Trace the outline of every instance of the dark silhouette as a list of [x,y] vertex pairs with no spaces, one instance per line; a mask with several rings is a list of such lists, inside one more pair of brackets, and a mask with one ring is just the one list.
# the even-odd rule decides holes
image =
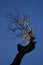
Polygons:
[[[14,33],[15,33],[14,37],[15,35],[15,39],[16,37],[20,37],[24,40],[22,41],[27,41],[28,43],[28,45],[24,46],[23,46],[20,44],[17,45],[17,48],[18,52],[14,60],[10,65],[20,65],[23,57],[24,57],[25,54],[29,53],[35,49],[35,43],[37,43],[33,40],[35,39],[34,35],[34,31],[31,27],[30,24],[24,15],[22,17],[21,15],[21,19],[19,16],[19,18],[16,16],[12,16],[14,15],[10,14],[9,17],[11,21],[10,23],[9,30]],[[23,31],[21,32],[16,34],[16,30],[17,31]]]
[[37,42],[34,42],[35,37],[32,37],[31,35],[30,42],[27,46],[23,46],[20,44],[17,45],[17,48],[18,52],[13,62],[11,62],[13,63],[9,65],[20,65],[21,62],[24,55],[30,52],[35,49],[35,43]]

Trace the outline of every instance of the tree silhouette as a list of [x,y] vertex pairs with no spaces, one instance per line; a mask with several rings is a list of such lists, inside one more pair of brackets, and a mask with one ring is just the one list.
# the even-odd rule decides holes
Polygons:
[[35,43],[37,42],[32,41],[36,38],[35,37],[31,37],[30,43],[26,46],[23,46],[20,44],[17,45],[18,52],[14,60],[11,65],[20,65],[21,62],[24,55],[30,52],[34,49],[35,49]]
[[[18,43],[17,47],[18,53],[17,52],[16,56],[14,60],[10,65],[20,65],[23,57],[24,57],[25,54],[29,53],[35,49],[35,43],[37,42],[34,41],[35,37],[34,35],[34,31],[31,27],[30,24],[24,15],[21,17],[17,18],[17,16],[13,16],[12,14],[9,14],[10,21],[9,30],[15,34],[15,38],[21,37],[22,40],[27,42],[29,43],[25,46],[24,46],[19,43]],[[16,32],[21,31],[23,32],[18,33],[15,32],[18,31]]]

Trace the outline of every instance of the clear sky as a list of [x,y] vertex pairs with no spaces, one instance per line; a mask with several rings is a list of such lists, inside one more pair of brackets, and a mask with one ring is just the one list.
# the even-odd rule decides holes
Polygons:
[[34,27],[36,31],[35,35],[36,33],[36,40],[37,42],[35,50],[30,53],[26,54],[23,59],[21,63],[21,65],[43,65],[43,0],[0,0],[0,65],[10,65],[10,64],[13,60],[15,57],[17,53],[17,45],[19,41],[17,40],[12,39],[12,33],[11,35],[8,31],[7,33],[8,27],[7,29],[8,25],[8,18],[6,18],[6,15],[10,13],[10,11],[13,15],[14,13],[14,7],[16,6],[19,11],[21,14],[26,13],[27,14],[31,14],[31,18],[30,16],[31,20],[31,23],[33,27],[33,29]]

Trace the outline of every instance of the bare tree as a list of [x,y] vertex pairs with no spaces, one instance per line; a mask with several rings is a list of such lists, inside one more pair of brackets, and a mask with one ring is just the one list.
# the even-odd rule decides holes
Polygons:
[[[21,61],[25,54],[30,53],[34,48],[35,50],[35,43],[37,42],[34,41],[35,37],[34,35],[34,31],[31,27],[30,24],[24,15],[18,18],[16,17],[18,16],[14,16],[11,14],[9,15],[10,21],[10,23],[9,30],[15,34],[17,35],[15,35],[15,38],[21,37],[22,40],[27,42],[29,43],[25,46],[24,46],[20,44],[17,45],[17,48],[18,52],[13,62],[11,62],[13,63],[9,65],[20,65]],[[22,33],[21,31],[18,35],[18,33],[16,34],[16,32],[17,30],[20,31],[21,29]]]

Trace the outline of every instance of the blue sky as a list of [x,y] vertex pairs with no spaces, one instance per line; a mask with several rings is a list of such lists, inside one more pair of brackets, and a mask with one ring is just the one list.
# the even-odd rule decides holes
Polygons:
[[8,31],[7,33],[8,27],[7,29],[8,25],[8,18],[6,18],[6,15],[10,13],[10,11],[13,15],[14,13],[14,7],[16,6],[19,11],[21,14],[26,13],[27,14],[31,14],[31,18],[30,16],[31,20],[31,24],[32,26],[36,31],[35,36],[36,34],[36,40],[37,42],[35,50],[30,53],[26,54],[23,59],[21,63],[21,65],[27,65],[25,64],[30,65],[43,65],[43,0],[0,0],[0,65],[10,65],[10,64],[13,60],[15,57],[17,53],[17,45],[19,41],[19,40],[12,39],[12,33],[11,35]]

